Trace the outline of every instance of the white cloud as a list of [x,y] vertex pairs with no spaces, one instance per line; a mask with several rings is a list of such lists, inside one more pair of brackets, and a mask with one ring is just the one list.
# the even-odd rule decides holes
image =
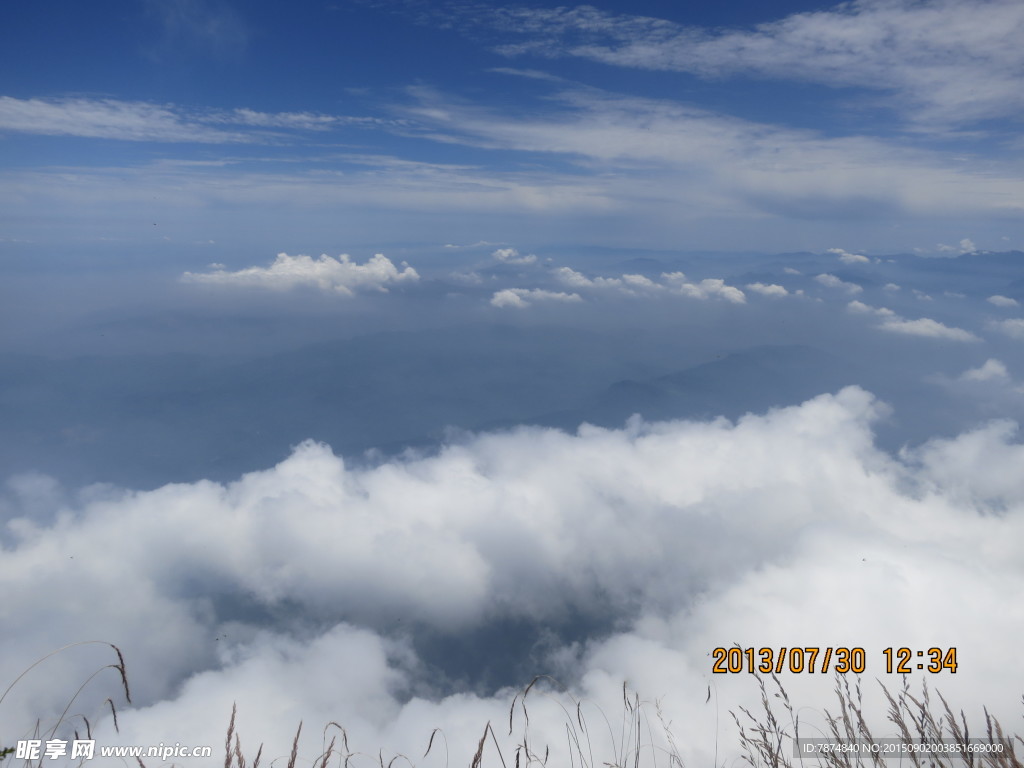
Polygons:
[[130,102],[107,99],[100,100],[79,98],[57,99],[30,99],[24,100],[2,95],[0,99],[0,130],[14,131],[48,135],[63,135],[136,141],[189,142],[217,143],[244,142],[251,140],[246,134],[221,130],[203,124],[179,113],[173,106],[139,102]]
[[659,293],[670,293],[703,300],[713,297],[719,297],[733,303],[745,303],[745,296],[740,289],[728,285],[721,279],[705,279],[697,283],[688,280],[683,272],[663,273],[661,277],[662,282],[657,282],[643,275],[635,274],[624,274],[618,277],[589,277],[582,273],[568,267],[560,267],[553,270],[553,274],[560,283],[578,289],[592,289],[607,290],[629,296],[649,295]]
[[981,366],[977,368],[967,370],[960,376],[960,380],[965,381],[983,382],[996,380],[1001,381],[1008,381],[1010,377],[1007,369],[1004,363],[994,358],[990,358]]
[[330,116],[306,112],[265,113],[242,107],[228,111],[190,110],[177,105],[112,99],[69,98],[49,99],[20,99],[0,95],[0,131],[13,131],[46,135],[59,135],[132,141],[219,143],[263,142],[273,139],[272,134],[251,131],[225,130],[219,126],[230,125],[263,129],[267,128],[320,131],[347,125],[386,125],[387,121],[370,118]]
[[560,267],[553,270],[554,277],[564,285],[580,289],[604,289],[631,296],[638,295],[636,290],[647,291],[662,291],[666,288],[643,275],[625,274],[618,277],[589,277],[579,271],[566,267]]
[[690,282],[681,271],[661,275],[671,289],[685,296],[700,299],[707,299],[711,297],[720,297],[732,303],[742,304],[746,301],[745,296],[740,289],[728,285],[721,279],[714,278],[704,279],[697,283]]
[[1017,318],[990,322],[988,326],[1013,338],[1020,339],[1024,339],[1024,319]]
[[245,108],[239,108],[221,117],[223,121],[259,127],[311,130],[326,130],[345,122],[351,122],[351,120],[337,117],[306,112],[265,113]]
[[557,292],[541,289],[532,289],[512,288],[504,289],[494,293],[490,301],[490,305],[501,308],[509,307],[516,308],[525,308],[536,302],[580,303],[583,299],[576,293]]
[[449,249],[470,249],[496,245],[500,245],[503,243],[496,243],[482,240],[468,244],[459,244],[447,243],[443,245],[444,248]]
[[565,83],[566,79],[540,70],[524,69],[505,67],[492,67],[486,71],[519,77],[556,83]]
[[184,282],[226,286],[255,287],[284,290],[302,286],[309,286],[349,296],[363,290],[386,292],[391,285],[419,281],[419,274],[403,262],[401,271],[384,254],[376,254],[361,265],[355,262],[345,253],[335,259],[325,254],[316,259],[306,255],[290,256],[286,253],[280,253],[269,267],[251,267],[233,272],[218,268],[206,273],[185,272],[181,278]]
[[1000,295],[994,295],[987,298],[988,302],[998,307],[1006,308],[1017,307],[1019,306],[1019,302],[1012,298]]
[[607,13],[588,6],[551,9],[504,8],[491,19],[506,32],[518,33],[526,39],[499,47],[507,55],[576,56],[625,67],[689,72],[711,78],[747,74],[885,91],[896,96],[887,103],[920,127],[934,128],[936,123],[955,124],[1019,114],[1024,102],[1017,85],[1024,72],[1024,57],[1017,42],[1024,29],[1024,10],[1013,0],[928,0],[924,2],[879,2],[875,0],[854,0],[831,9],[799,13],[749,29],[711,29],[683,26],[663,19]]
[[877,326],[879,330],[906,335],[965,342],[976,342],[981,340],[976,335],[962,329],[948,326],[929,318],[923,318],[912,320],[907,320],[888,308],[877,308],[856,300],[847,303],[847,310],[856,314],[872,315],[885,319],[883,323]]
[[922,318],[914,320],[908,320],[900,318],[886,321],[879,328],[885,331],[901,334],[954,341],[967,342],[975,342],[980,341],[979,337],[963,329],[948,326],[929,318]]
[[205,163],[166,161],[143,166],[109,168],[83,167],[36,170],[6,173],[0,186],[8,203],[17,204],[27,217],[42,207],[69,216],[87,211],[93,216],[107,216],[112,207],[130,206],[152,211],[143,215],[165,216],[170,210],[186,219],[205,207],[223,211],[236,228],[252,219],[265,220],[272,213],[283,215],[293,228],[309,216],[328,232],[340,216],[349,228],[360,226],[366,209],[386,210],[399,214],[418,211],[458,213],[499,212],[503,215],[541,215],[606,212],[613,201],[589,179],[573,174],[546,172],[504,172],[440,163],[410,162],[387,156],[346,158],[312,162],[304,170],[302,161],[281,166],[266,162],[266,170],[241,170],[229,161]]
[[893,318],[897,317],[895,312],[887,308],[879,308],[873,307],[857,300],[853,300],[847,303],[847,311],[860,314],[874,314],[883,317],[889,317]]
[[[615,715],[625,681],[646,700],[659,700],[688,765],[737,759],[737,737],[714,723],[723,710],[757,706],[760,694],[749,675],[712,676],[710,653],[717,646],[862,646],[870,672],[880,676],[894,636],[909,647],[957,647],[962,673],[928,679],[973,721],[985,705],[1009,727],[1019,714],[1019,693],[1005,682],[1024,678],[1017,641],[1024,618],[1024,568],[1018,548],[1024,534],[1024,449],[1004,422],[893,457],[874,448],[871,426],[886,410],[862,389],[850,389],[735,422],[629,424],[623,429],[581,428],[577,434],[530,428],[467,438],[430,456],[409,455],[372,466],[351,466],[322,445],[303,443],[281,464],[223,485],[206,481],[139,492],[92,488],[60,506],[52,523],[33,522],[9,508],[0,573],[4,621],[16,620],[20,630],[0,637],[0,676],[10,681],[41,653],[69,638],[103,636],[123,649],[136,704],[119,706],[120,735],[115,735],[102,700],[118,686],[116,671],[93,682],[76,703],[90,718],[100,744],[174,742],[221,745],[232,701],[239,702],[239,735],[250,759],[260,741],[269,755],[287,754],[299,719],[305,722],[299,752],[309,763],[322,749],[321,725],[338,721],[357,752],[422,755],[433,728],[443,729],[451,755],[472,755],[486,722],[507,722],[513,692],[444,694],[412,645],[424,625],[438,637],[506,621],[557,622],[570,612],[615,628],[571,647],[552,639],[555,654],[538,660],[538,672],[558,668],[572,691]],[[33,727],[35,715],[57,717],[77,682],[110,660],[69,651],[47,662],[46,673],[26,675],[5,702],[8,733]],[[783,680],[804,724],[832,705],[832,675],[793,674]],[[533,744],[551,744],[553,762],[566,765],[564,722],[536,704]],[[884,701],[869,691],[864,713],[886,732]],[[718,706],[704,704],[712,679]]]
[[963,238],[956,247],[944,244],[938,244],[937,249],[941,252],[958,254],[962,255],[976,252],[977,249],[974,243],[968,238]]
[[[197,165],[193,149],[174,148],[187,163],[105,167],[41,168],[5,173],[2,185],[15,214],[30,218],[43,209],[82,213],[84,205],[104,213],[129,201],[134,207],[159,199],[159,210],[222,206],[229,212],[242,206],[335,216],[340,207],[357,223],[366,206],[389,211],[443,211],[455,214],[496,211],[546,217],[561,213],[699,221],[720,217],[735,221],[781,217],[817,220],[879,215],[971,216],[1018,215],[1024,195],[1024,183],[1010,164],[995,166],[984,157],[956,163],[940,152],[864,136],[833,136],[729,117],[665,100],[617,96],[592,89],[565,91],[552,97],[545,112],[525,114],[449,103],[437,93],[421,88],[411,92],[416,102],[396,124],[365,123],[380,130],[409,134],[413,122],[424,139],[560,158],[510,169],[493,165],[420,163],[380,155],[331,152],[322,147],[321,129],[360,120],[309,113],[259,113],[252,110],[207,111],[133,102],[21,103],[8,114],[8,128],[139,141],[289,143],[295,157],[225,158]],[[315,131],[315,144],[296,131]]]
[[516,249],[512,248],[503,248],[495,250],[491,256],[496,260],[503,263],[521,265],[532,264],[537,261],[537,257],[533,254],[525,255],[520,255]]
[[662,289],[663,287],[646,276],[637,274],[623,274],[620,279],[624,286],[629,290],[654,291]]
[[[567,267],[559,267],[553,270],[554,275],[558,281],[567,286],[577,288],[591,288],[597,285],[605,285],[609,283],[597,283],[580,272]],[[615,286],[619,284],[618,281],[614,281]],[[603,280],[601,277],[597,279]]]
[[830,288],[842,289],[851,294],[857,294],[863,291],[862,287],[854,283],[844,281],[832,274],[824,273],[818,275],[814,278],[816,282]]
[[782,270],[787,274],[796,275],[802,275],[801,271],[790,267],[786,267]]
[[886,284],[882,288],[887,291],[893,292],[901,290],[901,286],[891,282]]
[[838,257],[840,261],[846,264],[871,263],[871,259],[866,256],[848,252],[841,248],[830,248],[826,252],[834,254]]
[[758,282],[745,285],[745,288],[759,294],[774,297],[780,297],[790,295],[785,287],[777,284],[766,284]]
[[654,200],[670,206],[676,216],[685,211],[688,216],[772,214],[816,219],[851,214],[876,215],[879,210],[962,216],[968,209],[980,213],[1020,213],[1024,184],[1013,170],[989,167],[989,161],[979,157],[974,165],[953,162],[941,153],[865,136],[828,137],[811,131],[748,121],[669,101],[617,95],[596,90],[567,90],[551,98],[555,107],[539,117],[512,116],[451,101],[426,88],[412,91],[419,103],[408,110],[409,116],[435,128],[431,138],[492,149],[553,153],[572,159],[586,158],[588,168],[614,170],[611,174],[587,176],[620,206],[629,205],[648,212]]
[[449,273],[449,277],[455,282],[470,285],[479,285],[484,282],[483,278],[475,271],[469,271],[465,272],[453,272]]

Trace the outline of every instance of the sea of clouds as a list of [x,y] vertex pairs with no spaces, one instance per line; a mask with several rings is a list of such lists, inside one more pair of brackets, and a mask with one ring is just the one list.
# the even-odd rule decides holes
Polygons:
[[[895,692],[904,680],[886,670],[885,648],[956,649],[957,670],[911,673],[912,693],[926,681],[977,724],[985,708],[1013,731],[1019,716],[1024,665],[1016,649],[1024,619],[1024,453],[1013,418],[1021,413],[1012,255],[963,265],[975,282],[955,282],[959,261],[871,259],[838,249],[823,256],[659,264],[638,260],[587,272],[507,248],[473,264],[397,268],[388,258],[278,257],[270,266],[185,273],[184,291],[264,291],[284,301],[390,302],[374,318],[407,306],[446,309],[465,323],[537,316],[545,322],[525,335],[455,333],[447,344],[510,342],[504,354],[525,374],[504,396],[504,413],[527,408],[518,390],[570,347],[554,345],[531,359],[544,336],[581,347],[586,335],[556,335],[576,323],[619,340],[575,353],[572,365],[591,365],[601,352],[638,355],[625,369],[592,367],[613,380],[626,370],[658,372],[640,352],[693,347],[704,378],[674,378],[745,397],[769,382],[757,373],[781,340],[812,342],[869,375],[785,407],[763,408],[732,418],[708,416],[557,428],[533,424],[460,430],[409,450],[345,455],[314,439],[293,444],[282,459],[219,478],[80,484],[38,472],[9,474],[0,497],[0,680],[17,682],[0,699],[0,747],[37,733],[69,735],[86,727],[102,745],[222,745],[233,706],[237,733],[250,762],[262,742],[265,759],[287,756],[300,721],[299,764],[311,764],[341,726],[356,760],[379,763],[400,754],[424,766],[470,761],[488,722],[509,760],[527,725],[531,748],[562,763],[573,749],[567,735],[587,721],[596,763],[622,759],[624,694],[642,702],[645,750],[676,747],[686,764],[734,763],[740,746],[730,712],[760,712],[761,694],[753,675],[713,673],[717,648],[864,648],[864,709],[877,735],[894,735],[879,682]],[[784,671],[780,677],[807,735],[817,735],[836,704],[832,674]],[[170,364],[127,382],[94,374],[116,394],[107,441],[128,434],[152,379],[164,381],[157,393],[187,391]],[[128,364],[39,361],[11,358],[41,381],[4,379],[3,402],[11,415],[56,371],[133,371]],[[388,365],[436,332],[368,337],[364,366]],[[451,384],[489,381],[482,357],[457,357],[441,345],[437,366]],[[282,418],[307,416],[313,388],[292,399],[253,400],[247,408],[281,409]],[[415,410],[445,396],[444,386],[419,396],[414,378],[402,392]],[[305,354],[245,363],[250,376],[271,375],[261,367],[319,359]],[[607,330],[662,316],[667,326],[619,338]],[[725,359],[712,353],[755,343],[760,355]],[[239,418],[209,409],[208,434]],[[126,699],[112,647],[123,654],[132,701]],[[525,714],[517,697],[536,675],[551,676],[531,691]],[[447,746],[423,756],[436,728]],[[363,401],[337,397],[339,418]],[[179,411],[155,409],[169,431]],[[133,451],[157,450],[156,441],[135,440]],[[650,391],[657,378],[616,391]],[[956,417],[929,423],[948,404]],[[879,439],[894,423],[901,442]]]
[[[146,493],[99,486],[83,491],[47,525],[19,516],[6,525],[0,572],[5,627],[0,676],[11,681],[58,636],[116,640],[125,657],[134,704],[118,701],[120,734],[95,700],[117,692],[115,671],[90,684],[81,697],[100,743],[221,744],[233,703],[244,744],[286,752],[299,721],[307,724],[301,753],[308,761],[320,753],[321,727],[334,720],[345,727],[354,751],[422,755],[433,728],[443,728],[454,761],[468,760],[487,722],[506,724],[516,685],[490,691],[450,689],[417,653],[417,633],[452,638],[509,620],[597,628],[566,641],[540,635],[516,653],[610,715],[620,719],[623,683],[649,703],[657,700],[685,759],[702,761],[735,754],[738,745],[727,710],[758,704],[756,684],[749,675],[711,675],[715,647],[863,647],[867,653],[866,687],[877,705],[875,677],[895,688],[900,678],[885,672],[882,648],[957,648],[957,674],[917,674],[976,716],[983,705],[1012,725],[1020,695],[1006,681],[1024,679],[1016,643],[1024,618],[1024,563],[1019,546],[1024,530],[1024,448],[1014,442],[1014,425],[1000,422],[893,457],[873,446],[872,424],[888,410],[866,391],[852,387],[788,408],[731,421],[646,423],[636,418],[620,430],[582,426],[576,434],[533,428],[470,436],[431,455],[410,454],[372,467],[351,468],[326,445],[304,442],[280,465],[224,483],[172,484]],[[4,741],[32,730],[31,713],[53,723],[81,681],[113,658],[108,649],[66,650],[26,677],[4,702]],[[832,676],[785,673],[783,683],[810,723],[831,701]],[[565,749],[563,715],[556,709],[530,719],[532,738]],[[49,489],[21,487],[24,504]]]

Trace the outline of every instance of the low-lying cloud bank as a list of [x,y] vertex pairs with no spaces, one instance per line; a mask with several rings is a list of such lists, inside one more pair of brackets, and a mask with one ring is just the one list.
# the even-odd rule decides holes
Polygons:
[[415,269],[403,263],[401,271],[384,254],[376,254],[364,264],[355,263],[348,254],[342,254],[336,259],[325,254],[316,259],[306,255],[291,256],[281,252],[269,267],[249,267],[233,272],[228,271],[220,264],[211,265],[211,271],[202,273],[185,272],[182,276],[183,282],[215,285],[257,287],[281,290],[302,286],[309,286],[350,296],[361,290],[386,292],[390,285],[419,281],[419,276]]
[[[871,426],[889,410],[867,392],[852,387],[796,406],[732,421],[630,423],[618,430],[582,426],[575,435],[533,427],[466,437],[431,455],[410,455],[369,466],[352,465],[323,445],[303,442],[284,463],[225,485],[210,482],[170,485],[148,493],[93,486],[60,503],[58,491],[37,477],[8,484],[0,536],[0,618],[10,631],[0,641],[0,679],[11,681],[45,650],[78,640],[101,637],[123,649],[136,704],[119,709],[120,736],[99,703],[116,689],[116,675],[90,683],[93,731],[106,744],[221,744],[232,703],[238,701],[242,744],[267,743],[270,756],[287,753],[298,721],[307,723],[300,753],[309,761],[321,752],[321,726],[332,720],[346,727],[353,750],[377,757],[378,748],[420,757],[434,727],[444,728],[452,761],[469,760],[486,722],[506,723],[513,690],[487,689],[460,675],[458,644],[466,637],[490,637],[476,652],[499,668],[512,656],[554,675],[616,718],[624,684],[660,703],[686,760],[731,756],[737,746],[726,710],[758,704],[756,685],[748,674],[711,675],[714,647],[864,647],[867,678],[899,686],[899,676],[886,673],[883,648],[957,648],[957,674],[915,672],[974,717],[984,704],[1013,729],[1019,709],[1024,666],[1017,649],[1024,618],[1024,563],[1018,545],[1024,538],[1024,452],[1009,422],[1001,422],[894,457],[875,448]],[[0,706],[0,743],[23,737],[40,717],[54,721],[81,681],[111,659],[73,648],[26,677]],[[831,707],[832,675],[786,672],[783,683],[798,706]],[[564,721],[538,701],[532,740],[564,748]],[[890,733],[873,687],[865,704],[881,734]],[[497,642],[525,625],[523,646]],[[41,506],[54,512],[46,518],[27,516]],[[527,678],[497,682],[525,686]]]
[[553,272],[555,278],[561,283],[575,289],[593,289],[611,291],[628,296],[679,295],[702,300],[713,296],[721,298],[732,303],[743,304],[746,300],[743,292],[737,288],[727,285],[724,280],[715,278],[704,279],[696,283],[689,280],[683,272],[662,273],[658,283],[646,276],[637,274],[625,274],[612,278],[599,277],[591,278],[569,267],[558,267]]

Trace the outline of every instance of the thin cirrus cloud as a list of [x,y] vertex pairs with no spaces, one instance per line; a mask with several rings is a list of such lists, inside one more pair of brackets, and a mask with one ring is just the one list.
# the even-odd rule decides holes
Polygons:
[[149,102],[83,98],[21,99],[0,95],[0,130],[35,134],[73,136],[129,141],[219,143],[247,143],[271,140],[272,135],[265,132],[229,130],[218,127],[225,125],[264,129],[291,129],[311,131],[321,131],[345,125],[363,125],[375,123],[371,118],[340,117],[304,112],[265,113],[245,108],[230,110],[189,110],[173,104],[156,104]]
[[254,287],[278,290],[285,290],[301,286],[312,287],[348,296],[360,291],[386,292],[390,286],[419,281],[419,275],[416,270],[403,262],[401,270],[383,254],[376,254],[361,265],[345,253],[333,258],[325,254],[316,259],[306,255],[291,256],[281,252],[269,267],[250,267],[235,271],[227,271],[221,264],[211,265],[211,271],[201,273],[185,272],[180,279],[187,283],[236,287]]
[[[175,145],[177,154],[156,167],[30,169],[9,172],[5,181],[11,200],[29,219],[40,204],[52,211],[76,198],[75,205],[111,205],[127,199],[137,206],[157,196],[163,206],[187,199],[189,207],[227,201],[321,208],[348,202],[390,210],[511,211],[540,215],[561,213],[701,219],[710,216],[763,220],[764,216],[817,220],[875,217],[880,214],[1014,216],[1021,211],[1024,183],[1010,171],[980,158],[974,164],[955,163],[939,153],[864,136],[828,137],[815,132],[744,120],[664,100],[620,96],[598,90],[566,90],[550,98],[548,112],[528,117],[491,107],[453,103],[433,90],[410,88],[414,103],[396,107],[394,119],[331,116],[310,112],[258,112],[250,109],[210,110],[144,102],[86,99],[0,99],[0,130]],[[429,163],[405,158],[398,143],[413,136],[435,143],[546,155],[558,168]],[[294,158],[249,158],[249,165],[167,167],[167,162],[194,160],[185,144],[289,144]],[[324,155],[323,148],[309,142],[352,126],[393,144],[386,153]]]
[[[431,89],[417,86],[408,90],[415,100],[402,113],[423,126],[425,138],[492,149],[547,153],[585,161],[588,167],[615,168],[616,175],[600,184],[610,185],[609,197],[622,205],[673,201],[696,215],[726,210],[812,218],[835,216],[874,216],[883,212],[920,214],[957,213],[1015,214],[1020,212],[1024,186],[1020,178],[979,158],[974,166],[951,162],[948,157],[924,148],[913,148],[867,135],[829,137],[817,132],[746,120],[666,100],[620,95],[595,89],[565,89],[548,99],[556,108],[539,117],[510,116],[489,108],[458,103]],[[680,183],[680,174],[687,179],[700,178],[701,184]]]
[[691,73],[705,78],[744,75],[814,82],[836,87],[857,87],[897,95],[890,103],[913,125],[935,129],[935,123],[954,125],[1020,114],[1024,101],[1018,84],[1024,72],[1024,56],[1018,42],[1024,31],[1024,7],[1014,0],[930,0],[926,2],[859,0],[828,10],[799,13],[749,29],[711,30],[652,17],[612,14],[586,5],[548,9],[508,7],[479,19],[463,12],[463,23],[488,24],[521,39],[499,45],[496,50],[508,56],[578,57],[622,67]]
[[218,57],[239,55],[246,49],[250,41],[252,33],[242,16],[226,4],[204,0],[145,0],[146,7],[150,14],[159,20],[163,29],[163,39],[149,54],[155,58],[159,58],[177,49],[184,43],[197,46],[201,49]]

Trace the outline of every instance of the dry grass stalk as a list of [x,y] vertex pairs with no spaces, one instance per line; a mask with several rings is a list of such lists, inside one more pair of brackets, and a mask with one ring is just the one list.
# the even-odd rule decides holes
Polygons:
[[[547,745],[542,754],[531,745],[528,697],[541,695],[555,702],[563,713],[569,768],[660,768],[659,761],[667,761],[667,768],[685,768],[669,724],[665,720],[659,702],[653,703],[666,747],[656,743],[646,704],[623,683],[621,721],[616,729],[602,710],[594,707],[604,721],[611,750],[607,760],[598,763],[582,701],[576,700],[553,678],[538,675],[513,699],[509,712],[509,736],[513,735],[517,712],[521,715],[522,733],[515,747],[514,768],[547,768],[551,752]],[[763,713],[758,718],[745,707],[738,708],[743,718],[730,711],[738,730],[744,760],[752,768],[794,768],[793,743],[800,738],[800,719],[776,674],[770,674],[771,688],[765,678],[756,673]],[[965,748],[971,743],[971,731],[963,709],[956,713],[941,693],[936,692],[942,706],[934,706],[928,686],[923,681],[920,695],[912,694],[906,677],[896,693],[879,683],[888,703],[887,720],[895,726],[898,738],[908,743],[948,740]],[[1021,735],[1007,736],[996,719],[984,708],[985,736],[980,740],[989,746],[1000,744],[1004,753],[962,751],[957,757],[933,753],[924,758],[916,752],[906,753],[907,762],[915,768],[1024,768],[1015,751],[1015,744],[1024,747]],[[837,743],[878,744],[865,717],[860,679],[837,674],[834,690],[839,705],[835,715],[824,709],[827,735]],[[310,765],[328,768],[336,756],[338,768],[353,768],[353,758],[359,755],[350,750],[347,730],[333,720],[324,727],[322,752]],[[815,755],[818,768],[891,768],[878,751],[865,752],[831,751]],[[237,705],[233,704],[225,739],[225,768],[249,768],[236,729]],[[488,720],[468,768],[485,768],[485,749],[489,735],[502,768],[508,768],[502,748]],[[101,668],[83,683],[48,734],[52,736],[85,686],[105,668],[118,669],[126,699],[131,702],[123,656],[117,647],[107,643],[117,653],[118,663]],[[439,733],[445,744],[445,768],[448,764],[448,742],[443,730],[436,728],[431,732],[423,759],[429,756]],[[286,768],[297,768],[302,722],[295,734]],[[395,755],[385,764],[382,751],[376,757],[379,768],[393,768],[396,761],[403,760],[412,768],[416,765],[404,755]],[[26,673],[53,654],[46,655],[18,677],[0,697],[1,702]],[[15,768],[5,761],[15,750],[0,748],[0,763]],[[115,728],[119,731],[115,702],[108,698]],[[260,745],[251,768],[259,768],[264,744]],[[87,738],[92,738],[91,724],[84,715],[73,715],[84,720]],[[773,702],[779,700],[786,715],[777,716]],[[26,738],[42,739],[38,720],[33,734]],[[42,760],[33,765],[26,761],[23,768],[42,768]],[[805,768],[812,761],[801,756],[799,768]],[[341,733],[332,735],[328,744],[327,731],[333,727]],[[549,683],[554,693],[540,684]]]

